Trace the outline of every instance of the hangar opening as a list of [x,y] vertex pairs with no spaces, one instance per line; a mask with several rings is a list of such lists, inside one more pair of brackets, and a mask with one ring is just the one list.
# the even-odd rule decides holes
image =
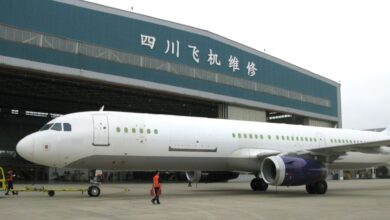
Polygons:
[[[23,70],[0,68],[0,141],[0,152],[1,166],[14,169],[19,174],[17,179],[29,181],[48,180],[48,168],[30,163],[16,154],[15,147],[18,141],[25,136],[38,130],[46,123],[54,118],[68,113],[99,110],[104,104],[105,110],[162,114],[218,118],[218,104],[186,97],[143,90],[104,83],[55,77],[51,75]],[[72,173],[74,180],[78,180],[77,174]]]

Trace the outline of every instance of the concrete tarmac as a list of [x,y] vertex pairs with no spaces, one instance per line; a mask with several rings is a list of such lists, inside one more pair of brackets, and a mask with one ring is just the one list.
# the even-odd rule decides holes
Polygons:
[[[276,187],[270,186],[267,192],[251,192],[248,182],[239,182],[200,184],[188,188],[186,183],[167,183],[163,185],[163,194],[161,198],[161,205],[153,205],[149,194],[150,184],[101,184],[102,195],[93,199],[86,194],[82,195],[78,192],[56,192],[55,197],[49,197],[46,193],[38,192],[23,192],[16,196],[0,196],[0,219],[31,220],[82,219],[89,220],[112,219],[116,220],[129,219],[176,219],[180,220],[199,219],[205,220],[224,219],[290,219],[308,220],[317,219],[349,219],[353,220],[364,219],[390,219],[390,180],[362,180],[328,181],[328,193],[324,195],[308,195],[303,186],[297,187]],[[75,185],[45,185],[46,188],[73,188],[85,187],[89,185]],[[21,188],[25,185],[16,185],[17,188]],[[127,187],[130,191],[123,191]]]

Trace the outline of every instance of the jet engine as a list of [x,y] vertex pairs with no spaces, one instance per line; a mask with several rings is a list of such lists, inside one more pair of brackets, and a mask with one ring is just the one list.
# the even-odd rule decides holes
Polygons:
[[188,181],[192,182],[193,183],[203,182],[207,183],[216,182],[225,182],[231,179],[236,179],[239,175],[240,174],[235,172],[209,171],[187,171],[185,174]]
[[327,169],[323,166],[317,160],[306,159],[298,157],[284,156],[272,156],[264,159],[261,166],[261,175],[265,182],[271,185],[292,186],[312,184],[312,183],[324,180],[327,175]]

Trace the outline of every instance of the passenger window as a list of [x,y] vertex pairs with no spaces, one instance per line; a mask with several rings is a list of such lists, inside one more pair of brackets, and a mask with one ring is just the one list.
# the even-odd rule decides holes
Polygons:
[[158,130],[156,129],[154,129],[154,134],[158,134]]
[[289,136],[286,136],[286,138],[289,142],[290,139]]
[[142,128],[141,129],[140,127],[139,131],[142,135],[144,131]]
[[136,129],[134,128],[132,128],[132,133],[136,133]]
[[128,133],[128,128],[124,128],[125,133]]
[[151,130],[149,129],[147,129],[147,134],[150,134],[151,132]]
[[249,134],[249,138],[252,139],[253,138],[252,134]]
[[63,125],[64,131],[72,131],[72,129],[71,124],[67,123],[64,123]]
[[236,137],[235,133],[232,133],[232,137],[235,138]]
[[62,131],[62,124],[60,123],[55,123],[51,128],[51,130],[60,131]]
[[116,130],[119,134],[120,131],[120,128],[118,127],[117,126]]
[[271,135],[268,135],[268,139],[271,140]]
[[260,137],[262,140],[264,138],[262,134],[261,133]]
[[238,132],[238,138],[241,138],[242,137],[240,132],[239,134]]
[[255,135],[255,139],[258,139],[258,135],[256,133]]

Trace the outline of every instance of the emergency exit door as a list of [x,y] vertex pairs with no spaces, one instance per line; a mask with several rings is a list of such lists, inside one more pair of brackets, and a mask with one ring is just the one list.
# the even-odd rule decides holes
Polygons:
[[109,131],[108,120],[106,115],[93,115],[93,145],[96,146],[109,146]]

